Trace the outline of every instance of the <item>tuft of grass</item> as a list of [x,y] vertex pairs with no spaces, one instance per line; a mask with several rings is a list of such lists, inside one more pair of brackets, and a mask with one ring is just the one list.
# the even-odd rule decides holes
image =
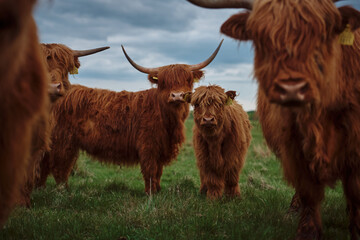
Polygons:
[[255,157],[259,159],[260,158],[264,159],[265,158],[269,158],[272,154],[271,150],[268,147],[265,143],[260,143],[262,144],[254,144],[252,149],[254,153]]

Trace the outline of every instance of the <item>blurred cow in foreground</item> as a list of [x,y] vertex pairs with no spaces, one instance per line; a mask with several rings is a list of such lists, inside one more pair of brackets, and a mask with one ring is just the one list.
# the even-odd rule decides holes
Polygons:
[[358,239],[360,231],[360,83],[360,33],[358,29],[360,25],[360,13],[349,6],[337,8],[331,0],[290,0],[274,1],[270,0],[224,1],[188,0],[206,7],[241,7],[251,10],[231,16],[221,27],[221,32],[238,40],[252,40],[255,52],[254,74],[259,84],[257,109],[265,138],[270,147],[280,159],[286,180],[295,188],[301,202],[301,212],[296,239],[320,239],[322,235],[320,208],[324,195],[325,186],[333,186],[337,180],[341,180],[346,198],[350,222],[351,239]]
[[63,96],[70,87],[70,83],[68,79],[68,73],[70,72],[75,73],[80,66],[78,57],[84,56],[98,52],[107,49],[108,47],[80,51],[72,50],[65,46],[60,44],[41,44],[42,56],[48,71],[48,91],[49,99],[46,110],[41,113],[41,115],[36,122],[32,135],[32,144],[30,158],[26,173],[27,174],[25,183],[21,186],[21,193],[17,202],[20,205],[30,207],[30,197],[35,184],[41,178],[41,171],[44,171],[48,163],[48,152],[50,151],[52,126],[54,125],[49,118],[53,104],[59,97]]
[[28,164],[32,150],[32,139],[34,131],[36,131],[37,123],[46,110],[47,100],[48,80],[45,67],[43,63],[38,40],[36,26],[32,16],[32,11],[36,1],[34,0],[21,0],[17,1],[9,0],[4,0],[0,2],[0,50],[1,54],[0,59],[0,70],[1,74],[0,81],[0,187],[0,226],[4,224],[16,200],[19,196],[19,191],[20,187],[24,182],[27,175],[27,170]]
[[[60,97],[64,96],[69,90],[71,86],[69,79],[69,74],[77,74],[80,64],[79,57],[87,56],[93,54],[109,49],[109,47],[104,47],[86,50],[73,50],[66,46],[61,44],[41,44],[41,48],[46,66],[49,74],[51,84],[49,90],[52,91],[50,95],[52,104],[49,106],[50,118],[50,126],[48,132],[51,134],[52,129],[55,124],[52,114],[53,106],[57,104],[55,101]],[[35,183],[28,184],[27,190],[26,190],[28,197],[31,192],[34,184],[38,187],[44,186],[50,170],[49,163],[49,151],[43,152],[42,150],[42,156],[33,169],[35,169],[37,173],[35,176]]]
[[136,92],[117,92],[105,90],[88,88],[80,85],[73,85],[68,93],[56,105],[53,112],[56,125],[54,128],[53,143],[50,159],[50,169],[57,183],[66,182],[81,149],[100,161],[128,166],[140,164],[145,184],[145,192],[149,194],[158,192],[160,188],[160,180],[164,165],[168,165],[178,155],[181,145],[184,141],[184,122],[189,112],[189,104],[184,101],[185,96],[192,91],[194,80],[202,77],[203,73],[200,69],[206,67],[215,57],[220,47],[221,43],[211,57],[202,63],[194,65],[177,64],[155,68],[146,68],[138,65],[130,59],[123,48],[125,55],[132,66],[141,72],[148,74],[148,78],[151,83],[157,84],[157,88]]
[[239,104],[234,99],[237,93],[233,91],[226,92],[220,87],[215,85],[206,87],[204,86],[198,87],[192,95],[186,99],[194,106],[194,118],[195,124],[193,130],[193,138],[194,148],[197,160],[197,165],[200,171],[200,177],[201,183],[200,192],[207,195],[208,198],[213,199],[221,197],[224,191],[227,196],[240,196],[240,189],[238,184],[240,172],[245,162],[246,155],[251,139],[251,125],[247,114]]

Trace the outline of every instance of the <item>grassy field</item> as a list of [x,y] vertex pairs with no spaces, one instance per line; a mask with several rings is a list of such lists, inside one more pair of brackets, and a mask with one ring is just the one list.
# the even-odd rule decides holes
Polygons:
[[[52,178],[48,180],[46,189],[36,190],[32,196],[32,209],[20,208],[15,209],[5,226],[0,232],[0,239],[110,239],[114,240],[135,239],[263,239],[293,239],[296,232],[298,217],[285,215],[294,191],[284,183],[279,163],[266,147],[257,121],[253,121],[252,143],[248,152],[247,161],[240,177],[241,199],[230,199],[226,198],[216,201],[210,201],[199,194],[199,177],[192,146],[192,130],[193,119],[187,119],[187,140],[177,160],[164,169],[161,185],[162,189],[160,193],[149,197],[144,194],[144,185],[139,168],[122,168],[118,166],[102,165],[81,154],[76,171],[69,181],[70,190],[57,186]],[[349,239],[345,202],[340,184],[333,189],[327,189],[326,198],[322,206],[322,212],[324,239]]]

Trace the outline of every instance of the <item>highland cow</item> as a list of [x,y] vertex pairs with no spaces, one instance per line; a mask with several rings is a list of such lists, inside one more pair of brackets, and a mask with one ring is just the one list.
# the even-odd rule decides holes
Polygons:
[[251,141],[251,125],[247,114],[243,109],[234,99],[236,95],[236,91],[229,91],[225,92],[221,87],[215,85],[206,87],[204,86],[198,87],[192,95],[188,99],[194,107],[194,118],[195,124],[193,130],[193,143],[198,167],[200,171],[200,177],[201,183],[200,192],[207,195],[208,198],[213,199],[221,197],[224,191],[227,196],[240,196],[239,178],[240,172],[245,162],[246,153]]
[[164,166],[169,164],[175,159],[184,140],[184,122],[189,112],[189,104],[183,100],[185,95],[192,91],[194,80],[202,77],[203,73],[200,69],[206,67],[215,57],[220,48],[221,42],[215,52],[205,61],[199,64],[193,65],[178,64],[154,68],[146,68],[137,64],[128,56],[123,48],[124,54],[133,67],[142,72],[148,74],[149,81],[158,87],[147,90],[136,92],[117,92],[106,90],[88,88],[80,85],[73,85],[67,94],[56,105],[53,112],[56,125],[53,134],[53,146],[50,155],[50,170],[57,183],[66,182],[72,168],[76,161],[80,148],[100,161],[121,165],[133,165],[140,164],[141,170],[145,184],[145,192],[149,194],[158,192],[160,188],[160,180]]
[[[77,74],[80,64],[79,57],[87,56],[93,54],[109,49],[109,47],[104,47],[86,50],[73,50],[62,44],[41,44],[41,48],[46,66],[48,71],[51,84],[49,90],[50,98],[52,103],[47,112],[52,112],[53,105],[57,103],[55,101],[66,94],[69,90],[71,86],[69,79],[69,74]],[[41,151],[41,156],[37,163],[34,166],[34,171],[36,171],[34,182],[28,183],[27,191],[27,203],[29,203],[29,194],[32,190],[34,183],[36,187],[44,187],[50,171],[49,162],[49,147],[47,151]],[[51,134],[52,128],[55,124],[51,113],[50,116],[50,125],[47,132]]]
[[0,187],[0,226],[4,224],[14,204],[20,193],[19,188],[25,181],[29,158],[32,151],[32,137],[36,127],[37,121],[46,110],[47,98],[47,77],[45,68],[42,59],[37,34],[36,26],[32,16],[32,11],[36,1],[34,0],[22,0],[16,1],[10,0],[0,1],[0,9],[1,23],[0,30],[1,34],[0,43],[0,70],[1,74],[0,81]]
[[252,40],[255,52],[254,74],[259,84],[257,110],[264,135],[268,144],[281,161],[286,179],[295,189],[301,204],[301,210],[296,239],[320,239],[322,235],[322,227],[320,213],[320,206],[324,196],[325,186],[333,186],[336,180],[342,180],[350,221],[351,239],[358,239],[360,231],[360,91],[359,77],[360,73],[360,13],[349,6],[337,8],[331,0],[292,0],[274,1],[270,0],[222,1],[190,0],[204,6],[209,3],[208,7],[221,7],[222,3],[224,7],[245,7],[252,11],[237,14],[229,18],[221,27],[221,32],[238,40]]

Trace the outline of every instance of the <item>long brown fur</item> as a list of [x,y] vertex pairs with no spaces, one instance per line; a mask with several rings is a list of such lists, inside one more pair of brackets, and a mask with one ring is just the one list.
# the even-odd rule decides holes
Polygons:
[[[240,196],[239,178],[241,170],[245,162],[246,155],[251,139],[251,125],[247,114],[239,104],[234,100],[235,92],[231,91],[226,92],[219,86],[213,85],[208,87],[202,86],[197,88],[191,96],[191,103],[194,107],[194,118],[195,124],[193,130],[193,141],[195,153],[200,174],[201,185],[200,192],[207,195],[209,199],[216,199],[222,196],[224,191],[226,195],[233,196]],[[212,118],[212,124],[208,125],[204,124],[204,118]]]
[[74,57],[71,49],[61,44],[40,44],[40,47],[44,64],[48,72],[47,74],[49,86],[48,87],[48,98],[46,110],[42,112],[34,125],[32,136],[31,152],[28,165],[26,172],[26,181],[22,184],[19,197],[16,201],[18,205],[30,207],[31,203],[31,194],[36,183],[40,181],[42,171],[47,171],[46,167],[48,166],[48,152],[50,151],[51,139],[51,133],[53,125],[54,125],[49,117],[52,108],[52,104],[59,98],[63,96],[70,88],[70,83],[68,77],[68,71],[81,67],[77,57]]
[[54,105],[53,114],[55,125],[53,133],[53,142],[49,167],[57,183],[67,182],[71,170],[76,161],[80,148],[100,161],[128,166],[140,164],[145,184],[146,193],[154,193],[160,190],[160,178],[162,174],[163,167],[175,159],[184,140],[184,122],[189,112],[189,104],[182,102],[169,102],[169,96],[174,91],[187,93],[192,90],[194,78],[199,78],[203,75],[203,71],[191,71],[188,65],[177,65],[162,66],[156,76],[152,74],[147,77],[151,82],[157,84],[156,88],[138,92],[117,92],[105,90],[88,88],[80,85],[73,85],[68,93]]
[[36,26],[32,16],[32,9],[36,1],[32,0],[17,1],[7,0],[0,3],[1,28],[0,49],[1,54],[0,61],[0,70],[1,74],[0,83],[0,193],[0,225],[4,224],[16,200],[19,196],[19,191],[27,176],[28,163],[32,153],[33,133],[36,129],[37,123],[41,116],[46,111],[47,97],[47,76],[43,64],[38,41]]
[[[360,122],[360,86],[359,82],[360,70],[360,33],[358,29],[360,22],[360,13],[350,7],[342,7],[337,9],[331,0],[285,0],[281,1],[257,0],[251,12],[234,15],[222,25],[221,32],[239,40],[253,40],[255,52],[255,76],[259,84],[257,110],[264,135],[269,146],[281,160],[285,178],[296,190],[295,200],[299,197],[302,206],[296,239],[320,239],[322,235],[320,204],[324,197],[324,186],[332,186],[338,179],[342,181],[349,211],[351,239],[358,239],[360,230]],[[308,96],[309,102],[302,106],[284,106],[270,102],[274,97],[273,88],[280,75],[286,73],[292,75],[301,72],[309,86]],[[350,24],[355,34],[355,42],[353,46],[342,46],[338,41],[339,35],[344,29],[346,24]]]

